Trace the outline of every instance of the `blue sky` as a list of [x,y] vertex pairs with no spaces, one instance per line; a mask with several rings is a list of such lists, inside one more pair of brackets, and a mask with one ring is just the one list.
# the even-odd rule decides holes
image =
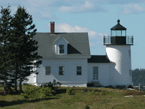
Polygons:
[[92,55],[105,55],[105,46],[103,46],[103,36],[106,35],[106,36],[110,35],[110,28],[117,24],[117,19],[119,18],[120,19],[120,23],[127,28],[127,36],[134,36],[134,44],[131,48],[132,56],[132,69],[139,68],[145,68],[145,13],[145,0],[0,0],[0,5],[4,7],[11,6],[12,14],[14,14],[18,6],[24,6],[29,13],[33,16],[33,20],[38,32],[50,32],[50,21],[54,21],[55,23],[55,31],[58,32],[88,32],[89,36],[90,46]]

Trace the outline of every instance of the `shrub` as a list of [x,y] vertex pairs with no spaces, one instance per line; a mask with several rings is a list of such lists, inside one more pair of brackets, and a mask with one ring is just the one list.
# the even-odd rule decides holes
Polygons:
[[47,96],[54,95],[56,92],[49,87],[37,87],[31,88],[27,87],[25,91],[23,91],[25,92],[20,94],[26,98],[38,98],[36,99],[41,98],[46,98]]
[[87,105],[86,104],[85,109],[90,109],[89,105]]
[[117,85],[116,88],[119,89],[124,89],[126,87],[123,85]]
[[39,89],[39,95],[38,93],[39,97],[40,98],[44,98],[51,95],[54,95],[56,92],[49,87],[45,87],[44,89],[43,87]]
[[74,93],[74,89],[70,88],[67,88],[66,93],[68,95],[74,95],[75,91]]
[[132,87],[134,86],[131,85],[127,86],[127,88],[134,88]]
[[41,84],[41,87],[49,87],[53,89],[53,90],[57,90],[58,87],[55,86],[61,86],[61,83],[60,82],[56,82],[55,78],[53,81],[54,82],[50,82]]
[[22,93],[20,94],[26,98],[30,98],[28,97],[32,98],[35,97],[36,93],[36,88],[31,88],[27,87],[24,92],[25,93]]
[[93,87],[95,85],[92,83],[87,83],[87,87]]
[[115,88],[111,85],[107,86],[104,87],[106,88]]

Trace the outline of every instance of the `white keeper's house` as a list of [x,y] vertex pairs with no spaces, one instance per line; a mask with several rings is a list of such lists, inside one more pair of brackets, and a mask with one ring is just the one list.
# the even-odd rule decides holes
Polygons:
[[124,27],[120,24],[120,20],[116,21],[118,22],[115,26],[111,28],[111,36],[104,36],[104,39],[102,39],[104,46],[106,46],[106,55],[91,55],[90,53],[90,49],[88,37],[88,33],[55,33],[55,26],[54,22],[50,22],[50,33],[37,33],[34,37],[34,39],[38,41],[38,54],[42,56],[43,57],[41,66],[37,69],[39,73],[38,75],[34,74],[32,74],[28,77],[29,81],[27,81],[27,83],[36,85],[38,86],[44,83],[52,82],[54,79],[62,84],[62,86],[72,86],[87,87],[87,83],[92,83],[97,86],[97,85],[106,86],[113,85],[111,86],[122,85],[130,85],[132,84],[131,61],[131,45],[133,45],[133,37],[126,36],[126,28]]

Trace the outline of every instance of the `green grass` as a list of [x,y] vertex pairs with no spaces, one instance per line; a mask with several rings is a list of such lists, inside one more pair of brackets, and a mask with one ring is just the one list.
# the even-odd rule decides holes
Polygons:
[[[120,89],[102,88],[73,88],[73,90],[74,94],[70,95],[66,93],[66,89],[67,90],[69,89],[64,87],[59,87],[59,90],[58,90],[56,95],[51,96],[47,96],[49,97],[43,99],[29,98],[24,98],[23,96],[19,95],[8,95],[4,96],[0,95],[0,108],[7,109],[85,109],[85,107],[89,106],[90,109],[144,109],[145,107],[145,97],[142,95],[145,95],[145,92],[140,92],[136,90],[130,91],[124,89]],[[26,88],[27,87],[33,88],[33,86],[29,85],[24,85],[23,88],[24,91]],[[0,91],[3,91],[3,87],[1,85],[0,87]],[[133,97],[124,97],[128,95],[133,95]]]

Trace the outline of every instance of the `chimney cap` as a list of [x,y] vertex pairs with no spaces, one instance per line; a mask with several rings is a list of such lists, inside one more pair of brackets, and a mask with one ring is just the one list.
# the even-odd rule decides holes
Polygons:
[[53,21],[49,22],[52,23],[56,23]]

